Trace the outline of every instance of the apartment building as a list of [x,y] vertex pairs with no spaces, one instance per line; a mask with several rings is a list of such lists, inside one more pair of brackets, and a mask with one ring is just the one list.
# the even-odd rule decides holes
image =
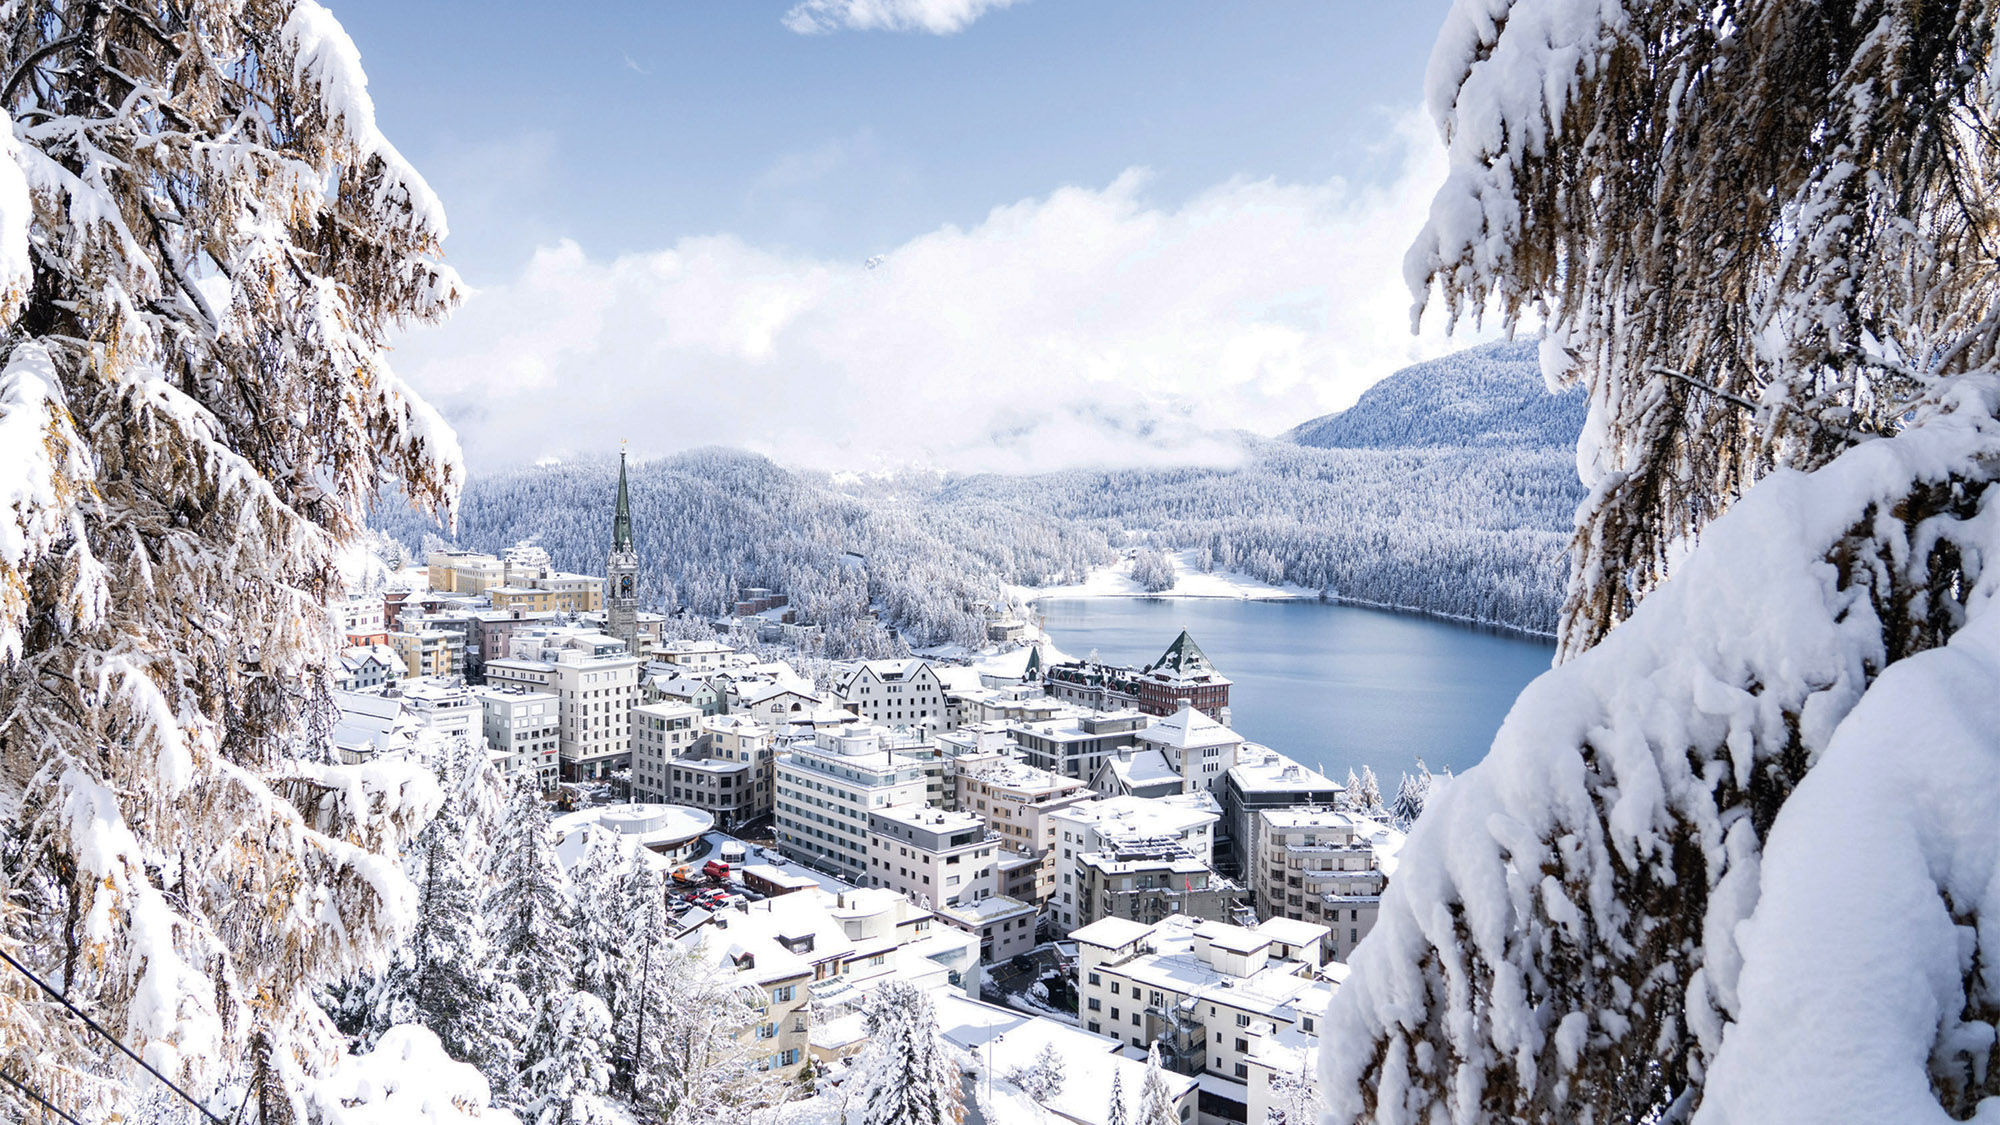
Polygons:
[[438,629],[424,629],[412,632],[398,631],[389,633],[389,646],[402,660],[407,677],[448,677],[464,674],[464,640],[460,633]]
[[[1127,889],[1100,882],[1094,899],[1083,877],[1083,857],[1105,852],[1115,857],[1120,847],[1132,848],[1155,841],[1178,845],[1188,858],[1206,867],[1212,860],[1215,827],[1220,818],[1219,807],[1209,795],[1202,793],[1155,799],[1120,797],[1081,801],[1053,811],[1056,884],[1050,902],[1053,920],[1065,933],[1088,924],[1108,911],[1104,894],[1107,889]],[[1137,868],[1116,874],[1137,875]],[[1181,855],[1169,857],[1185,866]]]
[[1006,895],[999,870],[1000,840],[977,815],[934,808],[903,806],[870,814],[869,884],[898,890],[922,906],[935,910],[947,923],[979,938],[981,960],[990,963],[1029,951],[1034,945],[1036,906]]
[[447,550],[432,552],[426,559],[428,586],[433,591],[466,594],[481,594],[506,582],[505,566],[500,559],[492,555],[468,551]]
[[631,709],[638,701],[638,672],[642,661],[628,652],[621,641],[602,634],[586,634],[547,639],[537,645],[522,645],[524,638],[515,637],[515,648],[533,651],[537,655],[487,660],[484,671],[489,684],[556,693],[560,706],[559,757],[563,781],[597,780],[631,764]]
[[[698,708],[670,703],[644,703],[630,708],[632,763],[630,771],[633,801],[688,804],[712,813],[719,827],[727,828],[740,821],[734,818],[739,794],[734,775],[743,774],[742,795],[748,796],[748,767],[703,773],[701,780],[683,779],[674,761],[693,752],[700,736],[697,726],[700,715]],[[688,800],[683,791],[698,791],[699,795]]]
[[969,756],[955,760],[953,807],[980,817],[1016,857],[1033,857],[1032,871],[1020,871],[1020,865],[1009,866],[1003,856],[1003,867],[1012,880],[1003,888],[1007,894],[1039,904],[1046,902],[1056,889],[1055,847],[1057,834],[1053,813],[1092,797],[1080,782],[1015,760],[994,755],[976,758]]
[[400,698],[404,715],[415,729],[429,732],[437,737],[476,740],[480,737],[481,706],[470,690],[454,681],[446,682],[428,679],[406,679],[388,691]]
[[1138,733],[1151,721],[1138,711],[1090,712],[1070,707],[1064,715],[1038,722],[1009,722],[1008,735],[1019,748],[1023,759],[1032,766],[1087,783],[1096,777],[1118,749],[1135,745]]
[[733,647],[719,641],[676,640],[661,643],[654,651],[653,658],[657,661],[674,666],[675,670],[686,673],[700,674],[721,669],[737,651]]
[[908,726],[922,723],[941,728],[946,725],[946,707],[943,685],[938,676],[926,662],[912,659],[866,661],[858,663],[837,682],[834,694],[841,704],[868,722],[896,726]]
[[355,594],[347,597],[335,608],[334,615],[344,638],[344,644],[349,647],[362,647],[386,644],[389,630],[386,621],[384,600],[380,594],[368,595]]
[[[1074,863],[1075,917],[1083,927],[1105,918],[1125,919],[1150,924],[1178,914],[1218,921],[1255,920],[1241,901],[1247,897],[1242,887],[1220,875],[1179,841],[1163,837],[1112,840],[1101,850],[1080,854]],[[1064,886],[1065,900],[1071,887]]]
[[1316,1026],[1331,997],[1332,987],[1320,979],[1323,928],[1279,918],[1249,928],[1176,915],[1151,925],[1109,918],[1077,931],[1079,1016],[1088,1031],[1120,1036],[1139,1050],[1158,1043],[1164,1064],[1179,1073],[1200,1076],[1201,1120],[1248,1121],[1250,1069],[1261,1039]]
[[553,693],[514,687],[479,686],[470,691],[481,707],[481,733],[489,749],[498,755],[502,773],[511,776],[531,771],[542,790],[554,790],[559,780],[559,701]]
[[1269,748],[1247,742],[1237,750],[1236,765],[1227,771],[1218,795],[1223,810],[1222,833],[1217,840],[1216,867],[1235,876],[1248,876],[1247,860],[1256,854],[1259,810],[1314,805],[1335,808],[1345,800],[1345,787],[1327,776]]
[[764,1068],[786,1079],[796,1078],[808,1054],[815,1020],[834,1020],[864,1009],[875,988],[890,980],[903,980],[925,990],[955,988],[976,996],[981,978],[976,939],[941,922],[933,912],[918,907],[896,892],[883,889],[855,890],[836,895],[813,887],[720,911],[685,935],[695,955],[735,973],[739,981],[756,987],[764,999],[755,1023],[740,1034]]
[[349,691],[366,691],[375,690],[399,681],[407,675],[407,667],[400,653],[386,645],[376,645],[351,647],[342,651],[332,667],[336,690]]
[[1327,927],[1326,956],[1343,961],[1374,924],[1387,877],[1382,864],[1401,846],[1402,834],[1372,819],[1344,810],[1321,806],[1258,811],[1257,860],[1248,873],[1257,911],[1263,917],[1283,917]]
[[922,755],[884,746],[896,742],[890,732],[868,725],[818,731],[810,741],[800,740],[775,758],[776,790],[775,804],[776,836],[781,852],[789,858],[830,871],[849,881],[859,882],[868,872],[870,814],[891,808],[924,804],[934,749]]

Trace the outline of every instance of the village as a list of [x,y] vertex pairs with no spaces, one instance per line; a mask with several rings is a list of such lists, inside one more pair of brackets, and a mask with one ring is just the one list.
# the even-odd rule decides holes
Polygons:
[[1031,624],[998,607],[983,651],[835,664],[811,677],[777,653],[811,636],[777,590],[745,588],[730,618],[697,626],[640,610],[627,480],[621,466],[604,575],[561,572],[531,543],[493,554],[443,549],[334,607],[346,646],[336,664],[336,752],[353,764],[459,738],[480,747],[497,773],[543,791],[553,806],[557,856],[569,868],[606,840],[666,876],[674,938],[760,994],[759,1022],[739,1030],[765,1071],[811,1090],[863,1047],[865,1002],[886,981],[907,982],[933,997],[941,1033],[993,1075],[1022,1074],[1053,1045],[1071,1078],[1034,1101],[1067,1121],[1106,1125],[1111,1083],[1135,1091],[1156,1051],[1184,1122],[1281,1121],[1287,1092],[1309,1087],[1317,1058],[1317,1020],[1347,972],[1344,959],[1371,928],[1402,837],[1371,776],[1338,781],[1230,729],[1230,682],[1185,631],[1138,669],[1058,658]]

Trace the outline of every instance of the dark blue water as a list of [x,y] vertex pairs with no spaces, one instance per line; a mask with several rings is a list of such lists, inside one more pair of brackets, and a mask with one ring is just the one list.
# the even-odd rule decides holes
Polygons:
[[1421,757],[1433,771],[1461,771],[1481,760],[1520,689],[1550,666],[1552,644],[1411,615],[1321,603],[1190,599],[1051,599],[1038,603],[1047,632],[1061,649],[1080,658],[1094,650],[1103,661],[1140,666],[1155,660],[1185,627],[1222,673],[1232,680],[1232,726],[1248,739],[1271,746],[1340,780],[1364,764],[1372,766],[1389,796],[1400,774]]

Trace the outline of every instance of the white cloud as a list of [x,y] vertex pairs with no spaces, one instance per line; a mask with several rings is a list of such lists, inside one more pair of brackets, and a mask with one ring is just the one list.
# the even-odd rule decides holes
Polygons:
[[1009,7],[1018,0],[803,0],[786,12],[782,20],[785,27],[799,34],[825,34],[844,29],[859,30],[918,31],[939,35],[956,34],[988,12]]
[[542,249],[509,281],[480,289],[448,325],[416,331],[403,343],[398,365],[455,423],[475,469],[610,448],[626,436],[639,456],[713,444],[751,447],[785,462],[857,469],[904,462],[973,470],[1208,461],[1229,457],[1233,428],[1269,434],[1349,403],[1371,383],[1404,364],[1458,347],[1434,329],[1412,338],[1399,263],[1443,167],[1427,128],[1412,118],[1395,138],[1403,171],[1384,187],[1232,180],[1171,208],[1148,205],[1145,173],[1131,170],[1103,188],[1071,187],[995,209],[976,227],[943,227],[888,250],[874,266],[755,247],[728,235],[683,239],[667,249],[597,261],[568,240]]

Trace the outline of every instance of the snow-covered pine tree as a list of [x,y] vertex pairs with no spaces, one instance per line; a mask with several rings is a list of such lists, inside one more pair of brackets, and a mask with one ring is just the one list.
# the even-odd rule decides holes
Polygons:
[[606,1125],[626,1119],[613,1110],[607,1097],[611,1076],[611,1018],[598,997],[573,989],[540,1006],[535,1033],[528,1051],[529,1062],[523,1085],[534,1094],[522,1116],[534,1125]]
[[530,999],[558,995],[572,988],[577,969],[576,939],[566,877],[556,856],[547,807],[532,778],[524,775],[514,786],[493,843],[492,874],[483,910],[494,953],[501,961],[503,973]]
[[1139,1101],[1133,1125],[1178,1125],[1180,1118],[1169,1088],[1164,1079],[1158,1042],[1154,1041],[1149,1048],[1147,1066],[1139,1095]]
[[404,871],[416,888],[416,922],[387,970],[360,990],[365,1009],[356,1032],[361,1049],[371,1047],[380,1035],[398,1024],[419,1023],[433,1032],[450,1056],[481,1065],[491,1051],[483,1039],[487,1006],[496,985],[481,914],[486,886],[484,827],[479,821],[482,783],[497,783],[478,748],[460,738],[440,750],[444,799],[437,813],[404,854]]
[[607,833],[593,832],[585,854],[568,873],[571,895],[571,929],[577,956],[575,985],[599,997],[615,1015],[618,1009],[618,979],[629,938],[625,879],[627,863],[616,841]]
[[851,1080],[861,1083],[860,1125],[956,1125],[964,1116],[960,1067],[936,1031],[934,1005],[922,991],[899,979],[877,987],[865,1017],[869,1040]]
[[1066,1083],[1066,1073],[1063,1058],[1052,1043],[1046,1043],[1028,1066],[1021,1068],[1017,1074],[1009,1075],[1009,1079],[1035,1102],[1042,1103],[1059,1096]]
[[1119,1071],[1114,1069],[1105,1119],[1106,1125],[1128,1125],[1128,1113],[1122,1086],[1122,1078]]
[[[2000,453],[1999,277],[1989,253],[1996,171],[1995,4],[1872,2],[1576,5],[1547,0],[1459,4],[1439,40],[1431,97],[1450,144],[1452,171],[1410,262],[1415,283],[1438,282],[1453,310],[1547,308],[1549,375],[1588,386],[1593,411],[1579,459],[1594,491],[1581,516],[1560,666],[1524,691],[1483,764],[1439,788],[1405,846],[1377,922],[1331,1006],[1321,1064],[1331,1121],[1848,1121],[1965,1119],[2000,1089],[1991,1024],[2000,880],[1990,844],[2000,620],[1993,610],[2000,533],[1991,517]],[[1865,894],[1844,893],[1843,848],[1882,874]]]
[[[314,0],[21,1],[0,18],[0,538],[0,807],[6,808],[5,892],[25,908],[5,919],[25,961],[179,1081],[204,1093],[252,1068],[251,1043],[274,1070],[255,1083],[292,1099],[342,1048],[310,990],[385,957],[409,915],[410,893],[388,860],[430,815],[436,786],[412,771],[332,765],[324,736],[331,634],[322,607],[339,586],[334,561],[385,480],[433,510],[450,506],[461,474],[455,438],[385,364],[382,341],[398,324],[438,318],[458,299],[457,278],[435,260],[446,223],[435,196],[378,131],[354,44]],[[40,997],[18,1006],[40,1025],[0,1027],[0,1064],[93,1121],[129,1108],[124,1060]],[[26,1113],[11,1089],[0,1094],[0,1114]]]
[[1422,758],[1417,758],[1415,773],[1405,772],[1402,776],[1395,799],[1389,810],[1396,827],[1406,831],[1414,824],[1422,812],[1431,790],[1433,779]]
[[1377,812],[1383,810],[1383,802],[1379,782],[1371,767],[1363,764],[1360,771],[1357,789],[1352,790],[1357,807],[1364,812]]
[[669,973],[687,968],[680,948],[668,937],[671,921],[666,911],[664,878],[634,856],[628,863],[620,885],[621,904],[614,917],[621,933],[611,1007],[614,1024],[614,1086],[638,1105],[665,1111],[654,1088],[667,1072],[663,1056],[666,1039],[674,1026],[679,990],[669,985]]

